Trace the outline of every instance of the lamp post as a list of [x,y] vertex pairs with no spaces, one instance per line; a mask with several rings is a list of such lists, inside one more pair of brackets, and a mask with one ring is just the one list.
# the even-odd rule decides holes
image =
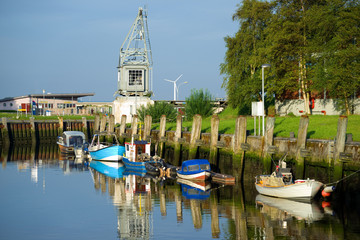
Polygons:
[[177,90],[177,98],[179,98],[179,87],[184,84],[185,84],[189,83],[187,81],[180,83],[177,87],[176,92]]
[[260,67],[262,67],[262,100],[263,110],[262,108],[263,112],[263,118],[262,127],[263,129],[262,134],[263,132],[262,136],[264,136],[265,128],[265,124],[264,120],[265,114],[265,110],[264,93],[264,69],[269,67],[272,65],[268,64],[264,64]]
[[182,76],[184,74],[181,74],[175,81],[173,80],[164,79],[165,81],[172,82],[174,85],[174,101],[176,101],[177,86],[176,83]]
[[43,116],[45,116],[45,91],[43,88],[43,105],[42,103],[43,111]]

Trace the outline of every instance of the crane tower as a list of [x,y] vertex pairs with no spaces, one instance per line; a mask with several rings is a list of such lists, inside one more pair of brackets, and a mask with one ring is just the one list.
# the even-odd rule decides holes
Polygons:
[[118,67],[118,87],[116,94],[123,96],[152,96],[152,58],[147,19],[147,13],[146,9],[139,8],[137,16],[125,40],[121,46]]

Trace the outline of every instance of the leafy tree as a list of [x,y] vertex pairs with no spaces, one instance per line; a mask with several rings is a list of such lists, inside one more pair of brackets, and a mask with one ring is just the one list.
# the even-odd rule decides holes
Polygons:
[[316,12],[318,17],[316,20],[318,45],[317,49],[320,54],[318,54],[318,63],[316,67],[317,71],[317,90],[322,91],[326,91],[330,97],[341,99],[342,107],[348,115],[351,114],[350,103],[352,97],[359,93],[360,85],[360,51],[358,39],[360,39],[360,2],[352,0],[328,0],[326,6]]
[[171,104],[167,102],[156,102],[153,104],[143,105],[137,110],[137,114],[140,120],[140,121],[144,121],[146,115],[148,115],[152,116],[152,122],[156,123],[159,122],[162,115],[166,115],[167,119],[167,121],[171,122],[176,120],[177,112],[176,108]]
[[271,11],[272,7],[269,3],[256,0],[244,0],[233,16],[233,20],[238,20],[240,23],[240,28],[234,37],[228,36],[224,38],[228,49],[225,58],[225,62],[220,65],[220,71],[224,78],[222,87],[226,89],[230,106],[235,108],[244,106],[250,107],[252,101],[261,100],[261,88],[262,84],[261,71],[261,65],[267,62],[265,55],[266,53],[266,35],[264,31],[268,24],[271,17]]
[[190,97],[186,98],[185,112],[187,119],[192,119],[192,118],[195,114],[199,114],[203,117],[211,116],[213,113],[213,106],[212,101],[213,99],[210,93],[206,88],[205,92],[203,89],[197,90],[193,89],[192,88]]

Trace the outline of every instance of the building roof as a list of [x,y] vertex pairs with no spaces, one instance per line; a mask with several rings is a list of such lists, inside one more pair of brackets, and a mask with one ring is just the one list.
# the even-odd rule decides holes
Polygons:
[[2,102],[14,100],[24,98],[29,98],[27,97],[33,98],[37,98],[54,99],[54,98],[58,99],[67,100],[76,100],[81,97],[93,96],[96,94],[94,93],[54,93],[56,94],[51,93],[47,93],[45,94],[31,94],[22,96],[14,97],[8,97],[1,99],[0,98],[0,102]]

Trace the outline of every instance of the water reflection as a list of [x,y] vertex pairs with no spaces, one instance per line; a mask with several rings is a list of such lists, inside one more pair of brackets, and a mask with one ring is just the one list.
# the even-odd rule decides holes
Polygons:
[[[105,206],[107,195],[111,205],[115,207],[116,219],[96,216],[107,225],[117,225],[113,229],[119,239],[150,239],[167,238],[178,239],[191,238],[250,239],[300,238],[323,239],[353,239],[360,238],[359,230],[360,222],[357,206],[348,206],[345,201],[338,207],[332,203],[321,204],[319,201],[303,202],[268,197],[257,194],[251,181],[231,186],[225,186],[208,183],[201,184],[177,179],[168,179],[155,177],[141,173],[127,172],[124,166],[120,163],[113,163],[94,161],[88,163],[86,159],[63,159],[58,153],[56,146],[39,146],[33,151],[31,147],[14,147],[7,151],[1,150],[2,171],[6,171],[7,164],[15,166],[20,173],[29,172],[29,181],[36,183],[43,183],[44,189],[46,180],[43,172],[50,168],[55,169],[64,176],[75,172],[83,175],[90,183],[91,194],[98,193]],[[6,184],[12,184],[12,180],[7,178]],[[66,196],[67,192],[60,192],[59,195]],[[1,192],[2,196],[7,196],[7,192]],[[30,193],[28,201],[33,201]],[[47,209],[43,211],[53,211],[53,209]],[[78,205],[68,207],[78,208]]]

